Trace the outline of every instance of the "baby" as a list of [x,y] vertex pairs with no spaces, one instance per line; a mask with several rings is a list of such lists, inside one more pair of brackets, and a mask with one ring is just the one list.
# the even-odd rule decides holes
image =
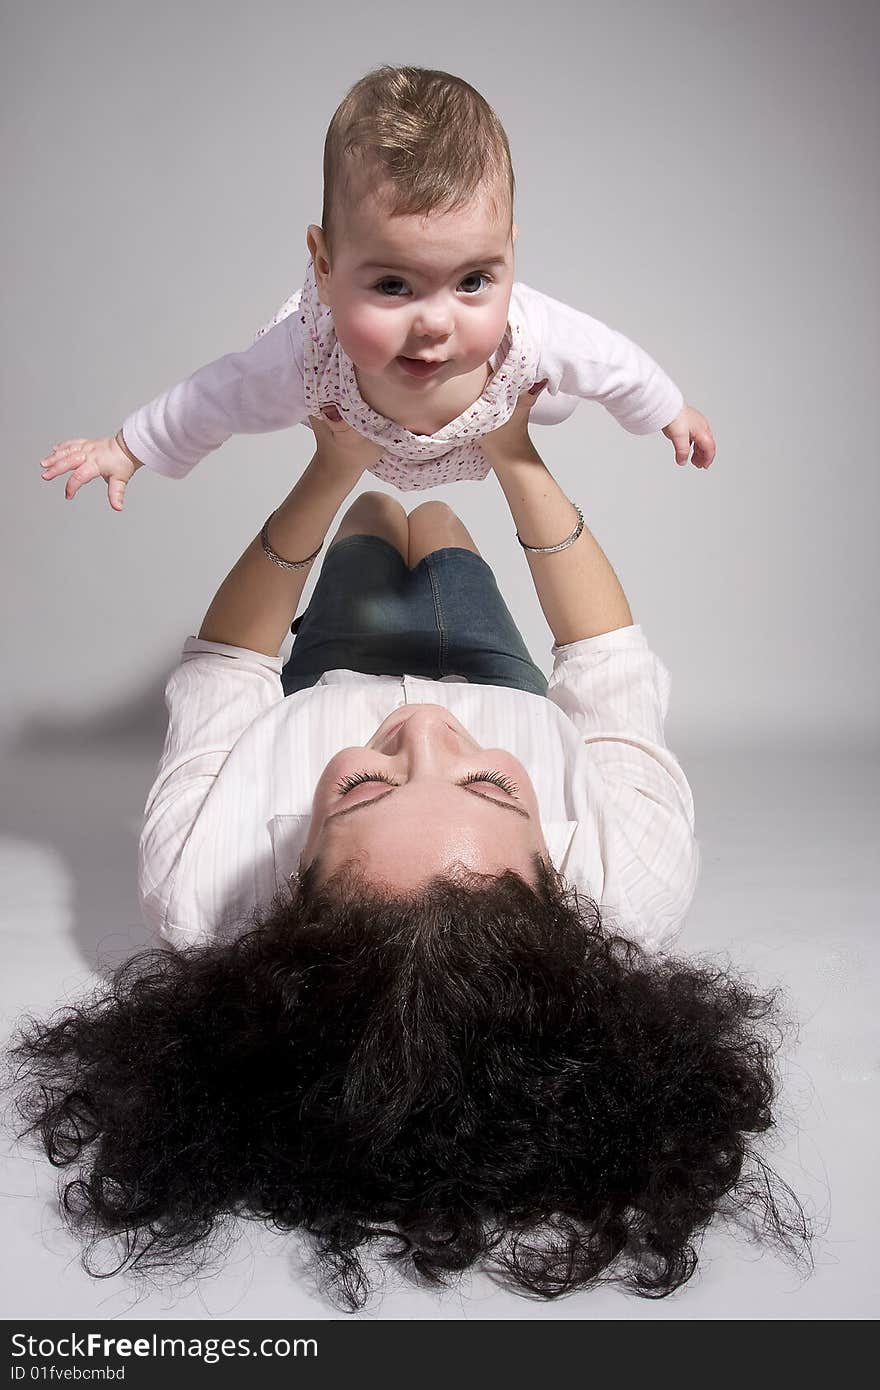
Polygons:
[[479,437],[505,424],[522,393],[540,381],[547,383],[530,415],[536,423],[557,423],[571,414],[579,399],[599,400],[630,434],[661,431],[672,441],[678,461],[706,468],[716,455],[709,423],[646,352],[607,325],[514,280],[513,174],[507,137],[496,115],[475,89],[456,76],[428,69],[382,66],[353,85],[334,115],[325,140],[322,225],[307,228],[309,260],[302,289],[289,298],[248,350],[216,359],[129,416],[115,437],[66,440],[41,461],[44,479],[67,473],[66,498],[100,475],[107,483],[110,506],[121,511],[126,484],[140,465],[178,479],[232,435],[276,431],[323,412],[383,446],[372,473],[403,491],[484,476],[490,471]]

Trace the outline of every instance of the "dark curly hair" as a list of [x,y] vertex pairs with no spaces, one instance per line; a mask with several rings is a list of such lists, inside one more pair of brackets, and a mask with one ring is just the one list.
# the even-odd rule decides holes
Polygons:
[[[80,1164],[79,1176],[59,1186],[62,1210],[69,1227],[88,1240],[81,1262],[92,1275],[206,1264],[210,1236],[241,1215],[310,1236],[324,1289],[347,1311],[362,1309],[372,1289],[359,1254],[376,1240],[385,1259],[434,1285],[475,1264],[516,1293],[551,1298],[612,1281],[644,1297],[664,1297],[691,1278],[701,1237],[714,1214],[756,1218],[751,1227],[797,1263],[812,1237],[800,1200],[752,1149],[753,1137],[771,1128],[777,1086],[772,1062],[781,1038],[776,992],[760,995],[728,971],[645,951],[603,924],[596,904],[568,887],[538,859],[535,887],[511,872],[493,879],[437,880],[409,898],[383,898],[348,869],[319,888],[319,865],[229,938],[180,951],[147,949],[122,965],[90,998],[39,1023],[27,1015],[10,1046],[20,1137],[38,1135],[53,1166]],[[122,1237],[124,1256],[111,1271],[95,1272],[89,1259],[104,1237]]]

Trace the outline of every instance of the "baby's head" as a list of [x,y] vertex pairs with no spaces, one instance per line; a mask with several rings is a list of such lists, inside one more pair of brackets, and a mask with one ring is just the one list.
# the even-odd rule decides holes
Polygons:
[[[392,383],[399,391],[431,393],[444,381],[473,372],[485,364],[503,339],[514,275],[513,174],[508,143],[500,121],[481,95],[459,77],[428,69],[384,66],[364,76],[348,93],[332,118],[325,142],[323,227],[309,226],[307,240],[321,300],[332,310],[336,335],[347,354],[365,375]],[[400,358],[430,359],[440,364],[427,374],[412,375]]]

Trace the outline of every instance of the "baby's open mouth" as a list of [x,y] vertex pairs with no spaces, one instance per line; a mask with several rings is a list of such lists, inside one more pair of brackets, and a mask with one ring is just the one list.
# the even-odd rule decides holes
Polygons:
[[435,360],[429,361],[403,356],[397,357],[403,369],[414,375],[426,376],[437,370],[444,364],[444,360]]

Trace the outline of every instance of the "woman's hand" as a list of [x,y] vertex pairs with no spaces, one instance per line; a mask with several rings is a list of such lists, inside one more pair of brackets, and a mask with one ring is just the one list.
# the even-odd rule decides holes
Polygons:
[[530,410],[547,383],[545,379],[520,395],[512,415],[502,426],[480,437],[479,444],[496,473],[506,463],[536,455],[528,431]]
[[324,406],[320,417],[309,416],[309,424],[315,434],[318,459],[322,466],[339,473],[352,475],[352,486],[364,470],[369,469],[382,455],[382,446],[363,436],[343,420],[335,406]]

